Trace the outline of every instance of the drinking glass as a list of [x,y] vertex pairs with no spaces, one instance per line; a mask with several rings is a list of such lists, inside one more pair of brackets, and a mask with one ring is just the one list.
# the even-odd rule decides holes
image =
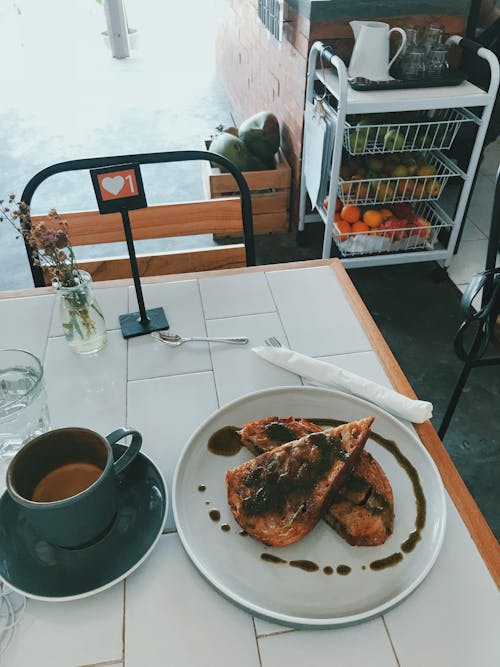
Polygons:
[[38,358],[29,352],[18,349],[0,349],[0,493],[3,489],[6,469],[10,461],[17,452],[27,441],[49,429],[50,425],[42,365]]
[[425,49],[427,54],[429,54],[431,50],[439,46],[441,46],[441,42],[443,34],[443,26],[440,24],[430,24],[427,28],[425,36]]
[[425,51],[422,47],[416,46],[411,46],[406,51],[402,60],[400,68],[402,78],[409,80],[421,79],[425,77],[426,69],[426,56]]
[[409,48],[418,46],[418,28],[414,25],[408,25],[403,28],[407,36],[407,40],[405,50]]
[[447,59],[448,49],[444,46],[440,46],[432,49],[428,55],[427,64],[427,73],[430,78],[440,78],[444,76],[446,71],[449,67]]

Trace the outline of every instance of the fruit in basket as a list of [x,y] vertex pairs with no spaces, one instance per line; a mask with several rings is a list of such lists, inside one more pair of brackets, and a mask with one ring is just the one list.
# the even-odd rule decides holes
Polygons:
[[393,211],[390,209],[386,208],[383,208],[378,210],[379,214],[380,213],[382,220],[382,221],[393,216]]
[[436,179],[427,180],[425,184],[424,189],[425,193],[433,197],[438,197],[441,191],[441,185],[440,181]]
[[[335,206],[335,213],[339,212],[341,209],[343,205],[340,199],[336,197]],[[326,195],[323,202],[324,209],[328,209],[329,203],[329,195]]]
[[342,164],[340,168],[340,177],[344,180],[348,180],[350,179],[353,172],[351,168],[348,164]]
[[406,166],[402,164],[398,164],[392,171],[392,176],[399,178],[408,176],[408,170]]
[[379,230],[384,230],[383,236],[384,236],[393,240],[399,240],[404,237],[408,236],[408,232],[404,229],[410,226],[406,219],[398,218],[393,216],[393,217],[388,218],[381,223]]
[[356,158],[352,158],[349,164],[350,168],[351,178],[365,178],[367,174],[364,160]]
[[384,139],[384,150],[400,150],[404,146],[405,140],[404,135],[395,128],[391,128],[386,132]]
[[383,161],[378,157],[374,156],[371,156],[366,158],[365,162],[367,169],[377,175],[381,174],[383,169],[384,165]]
[[405,196],[408,198],[412,196],[414,189],[416,181],[412,179],[403,179],[399,181],[398,180],[397,189],[398,194],[404,197]]
[[382,202],[389,200],[393,197],[395,192],[395,188],[391,184],[387,182],[381,181],[376,192],[375,197],[377,201]]
[[429,164],[423,164],[418,168],[417,172],[417,176],[428,176],[435,175],[436,173],[436,168],[433,166]]
[[383,216],[380,210],[373,209],[369,209],[364,212],[363,217],[363,222],[371,228],[375,228],[379,227],[383,220]]
[[413,198],[421,199],[424,198],[425,192],[425,183],[423,182],[418,182],[415,186],[414,190],[413,191]]
[[351,224],[344,220],[340,219],[335,221],[336,227],[340,233],[338,237],[340,241],[345,241],[348,237],[348,235],[352,233],[352,228]]
[[349,147],[352,153],[361,153],[365,150],[367,141],[367,131],[365,130],[361,131],[356,129],[350,134],[349,139]]
[[397,218],[406,219],[410,218],[413,214],[413,210],[411,204],[408,202],[400,202],[392,204],[392,209],[393,215]]
[[360,221],[358,221],[352,224],[352,232],[357,233],[364,233],[370,231],[370,226],[364,222]]
[[412,176],[416,175],[418,169],[418,165],[417,162],[413,156],[403,156],[402,160],[402,164],[407,168],[407,174],[408,176]]
[[430,235],[432,226],[430,222],[426,219],[420,216],[414,215],[411,220],[411,236],[417,236],[423,239],[427,239]]
[[280,143],[280,133],[279,122],[275,115],[269,112],[263,111],[252,116],[241,123],[239,130],[239,136],[242,141],[250,153],[258,158],[269,168],[275,168],[275,153],[278,151]]
[[351,204],[348,204],[343,206],[340,213],[341,218],[345,221],[350,223],[354,223],[360,220],[361,213],[359,207]]

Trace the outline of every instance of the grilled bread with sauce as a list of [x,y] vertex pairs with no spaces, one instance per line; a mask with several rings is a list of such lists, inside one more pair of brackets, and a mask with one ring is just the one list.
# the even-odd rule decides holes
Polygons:
[[275,416],[245,423],[242,429],[237,432],[241,439],[243,445],[253,454],[257,456],[265,452],[270,451],[281,445],[301,438],[306,435],[316,432],[321,432],[323,429],[315,424],[304,419],[297,419],[291,416],[284,418],[280,418]]
[[297,542],[312,530],[330,504],[335,493],[344,482],[360,455],[368,436],[373,417],[307,435],[300,439],[280,446],[226,472],[225,479],[229,506],[238,524],[250,535],[268,545],[278,547]]
[[[394,519],[394,503],[391,485],[381,466],[368,452],[363,450],[358,461],[354,467],[349,478],[336,494],[330,507],[324,518],[327,523],[343,538],[354,546],[377,546],[383,544],[393,531]],[[256,455],[269,451],[284,443],[324,429],[307,420],[291,417],[281,418],[274,416],[246,423],[239,433],[243,445]]]
[[342,537],[350,544],[354,546],[377,546],[383,544],[393,531],[394,517],[394,503],[391,485],[380,465],[367,451],[363,451],[359,460],[345,484],[340,488],[324,517],[325,521]]

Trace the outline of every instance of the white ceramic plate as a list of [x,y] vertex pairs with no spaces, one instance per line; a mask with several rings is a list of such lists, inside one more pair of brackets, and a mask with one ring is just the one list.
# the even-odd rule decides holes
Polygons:
[[[250,394],[223,407],[202,424],[187,443],[176,468],[173,487],[173,511],[179,535],[186,551],[198,569],[221,594],[257,616],[290,626],[326,628],[361,622],[384,612],[404,599],[422,582],[436,560],[444,538],[446,519],[445,494],[440,476],[434,463],[414,432],[383,410],[366,401],[336,391],[312,387],[281,387]],[[391,483],[394,495],[395,519],[394,534],[380,547],[352,547],[322,521],[301,542],[282,548],[267,547],[248,536],[242,536],[227,504],[224,477],[226,470],[252,458],[246,449],[231,457],[214,455],[206,448],[210,435],[225,425],[241,426],[244,422],[272,416],[319,417],[353,421],[371,415],[375,416],[373,431],[395,442],[417,470],[426,499],[427,515],[421,542],[395,566],[379,571],[370,570],[370,563],[399,551],[401,544],[415,528],[416,505],[411,480],[392,454],[370,438],[365,447],[382,465]],[[264,551],[286,560],[310,560],[321,566],[317,572],[307,572],[288,565],[265,562],[260,557]],[[325,574],[322,569],[328,565],[335,569],[340,564],[348,565],[352,571],[346,576]],[[212,522],[208,513],[213,507],[221,511],[221,522]],[[220,529],[224,522],[232,528],[227,533]],[[197,490],[200,485],[206,486],[204,493]]]

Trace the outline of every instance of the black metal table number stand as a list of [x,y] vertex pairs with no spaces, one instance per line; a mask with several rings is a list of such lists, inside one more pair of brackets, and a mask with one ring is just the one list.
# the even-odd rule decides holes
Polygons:
[[130,221],[129,210],[147,207],[145,194],[139,164],[126,164],[90,170],[99,210],[103,214],[115,212],[119,212],[121,216],[129,257],[139,311],[120,315],[119,319],[123,338],[128,338],[145,335],[158,330],[167,329],[169,325],[163,307],[158,307],[146,310]]
[[123,337],[128,338],[147,334],[158,330],[167,329],[169,326],[163,307],[159,307],[146,310],[137,262],[129,216],[127,208],[123,207],[121,211],[122,220],[134,283],[139,312],[129,313],[120,315],[119,319]]

